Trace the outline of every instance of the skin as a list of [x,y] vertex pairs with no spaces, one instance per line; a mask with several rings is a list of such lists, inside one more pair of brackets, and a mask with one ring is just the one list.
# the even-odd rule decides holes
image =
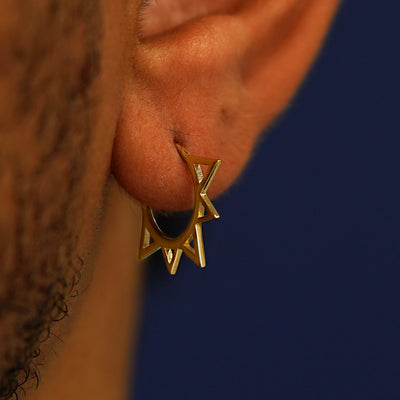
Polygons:
[[[0,93],[8,93],[0,99],[0,399],[9,397],[26,378],[25,389],[30,399],[72,398],[121,399],[126,397],[127,378],[137,322],[143,267],[136,264],[140,224],[139,201],[166,211],[189,209],[193,200],[189,175],[175,147],[175,143],[183,144],[192,154],[222,159],[223,163],[209,191],[211,198],[226,190],[242,171],[262,130],[282,111],[299,86],[318,51],[337,7],[338,0],[270,0],[266,1],[206,0],[195,2],[187,0],[151,1],[146,7],[138,0],[74,0],[57,7],[55,0],[18,2],[5,0],[0,5]],[[39,389],[35,391],[36,377],[41,363]]]

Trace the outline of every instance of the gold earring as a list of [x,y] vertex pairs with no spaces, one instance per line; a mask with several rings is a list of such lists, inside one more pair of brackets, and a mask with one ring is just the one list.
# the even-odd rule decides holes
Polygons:
[[[148,206],[142,204],[142,227],[139,254],[140,259],[146,258],[161,248],[169,272],[173,275],[177,270],[183,252],[195,263],[202,268],[206,266],[205,255],[202,231],[202,223],[215,219],[220,217],[207,195],[207,191],[222,161],[211,159],[191,155],[183,146],[176,144],[177,149],[189,169],[193,181],[195,194],[193,215],[188,226],[183,233],[176,238],[171,238],[162,232],[155,219],[152,209]],[[208,170],[203,174],[201,165],[208,166]]]

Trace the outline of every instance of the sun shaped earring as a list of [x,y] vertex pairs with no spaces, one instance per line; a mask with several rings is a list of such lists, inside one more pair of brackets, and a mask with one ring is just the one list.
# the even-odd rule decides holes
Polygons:
[[[183,146],[176,144],[177,149],[189,169],[193,181],[195,194],[194,201],[194,209],[192,217],[189,224],[183,233],[176,238],[172,238],[163,233],[157,223],[152,209],[146,205],[142,205],[142,227],[139,254],[139,258],[143,259],[149,256],[161,248],[169,273],[175,275],[183,252],[195,263],[202,268],[206,265],[202,229],[202,223],[215,219],[220,217],[207,195],[207,191],[222,161],[191,155]],[[208,167],[203,173],[202,165]]]

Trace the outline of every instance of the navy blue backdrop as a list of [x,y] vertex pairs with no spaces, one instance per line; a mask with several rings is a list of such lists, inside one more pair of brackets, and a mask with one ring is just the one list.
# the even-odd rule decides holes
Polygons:
[[154,259],[149,268],[133,395],[134,400],[205,400],[279,399],[357,400],[400,399],[400,202],[399,113],[400,73],[398,11],[397,1],[379,2],[371,0],[346,0],[343,4],[321,56],[287,112],[274,124],[239,182],[215,204],[222,215],[221,220],[204,224],[208,266],[202,271],[184,257],[175,278],[169,276],[160,257]]

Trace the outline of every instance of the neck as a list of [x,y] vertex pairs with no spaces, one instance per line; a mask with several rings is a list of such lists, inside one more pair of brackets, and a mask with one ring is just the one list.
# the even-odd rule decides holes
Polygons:
[[63,342],[54,347],[57,355],[47,362],[42,373],[42,379],[38,390],[31,393],[30,399],[37,400],[54,399],[55,393],[58,400],[77,398],[120,400],[127,398],[128,382],[134,345],[137,332],[140,297],[143,278],[142,268],[138,265],[137,257],[140,229],[140,210],[120,190],[113,180],[111,187],[98,254],[94,266],[90,283],[87,289],[79,295],[68,320],[68,332],[62,336]]

